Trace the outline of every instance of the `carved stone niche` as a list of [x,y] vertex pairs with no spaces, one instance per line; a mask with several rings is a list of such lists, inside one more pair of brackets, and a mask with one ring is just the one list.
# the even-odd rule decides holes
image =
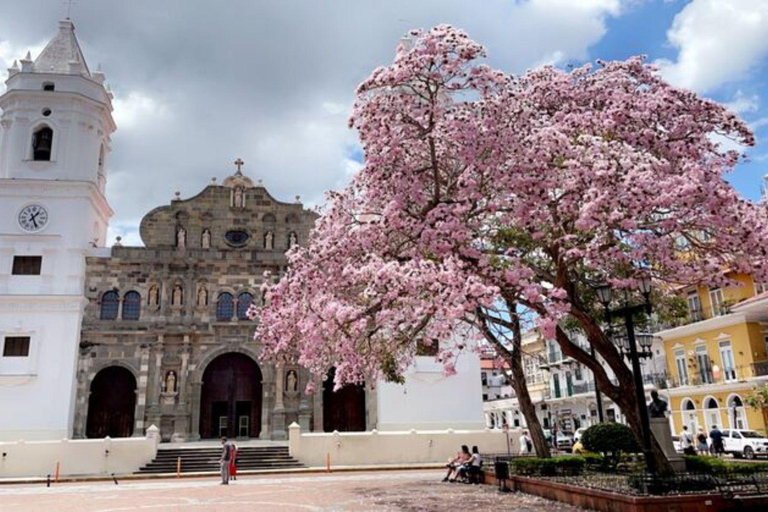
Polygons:
[[284,382],[284,395],[287,397],[295,397],[299,395],[299,375],[297,369],[287,369],[285,373]]
[[163,391],[160,392],[162,405],[171,405],[175,404],[176,397],[178,396],[178,374],[176,370],[172,369],[166,372],[163,383]]

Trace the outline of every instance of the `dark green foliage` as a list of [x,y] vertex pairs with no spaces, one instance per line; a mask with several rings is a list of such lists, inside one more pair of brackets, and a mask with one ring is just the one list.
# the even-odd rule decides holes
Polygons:
[[622,424],[621,423],[602,423],[589,427],[582,436],[581,442],[585,449],[595,453],[612,454],[618,454],[624,452],[635,452],[639,451],[639,447],[632,431],[628,426]]
[[728,462],[714,457],[699,455],[684,455],[686,470],[693,473],[699,473],[713,475],[738,474],[751,474],[768,471],[768,462],[750,463],[736,463]]
[[518,475],[533,476],[580,475],[583,471],[586,464],[585,458],[580,456],[559,456],[550,458],[522,457],[514,459],[511,463],[511,472]]

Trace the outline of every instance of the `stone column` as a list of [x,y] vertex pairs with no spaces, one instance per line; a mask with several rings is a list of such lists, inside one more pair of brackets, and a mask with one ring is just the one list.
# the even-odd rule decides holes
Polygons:
[[191,410],[190,441],[200,441],[200,436],[199,430],[200,426],[200,411],[201,399],[202,381],[193,381],[190,385],[191,393],[190,400]]
[[262,439],[270,439],[271,430],[270,429],[271,420],[272,395],[271,390],[274,385],[274,367],[265,367],[263,370],[263,379],[262,383],[263,391],[262,404],[261,423],[262,423],[259,437]]
[[88,371],[90,367],[90,358],[83,354],[79,355],[77,379],[77,393],[73,431],[73,439],[83,439],[86,435],[86,429],[89,400],[89,386]]
[[148,397],[147,401],[148,405],[146,413],[147,421],[147,425],[160,425],[160,408],[159,399],[161,387],[162,364],[162,360],[164,352],[164,335],[160,333],[157,337],[157,342],[155,347],[152,351],[154,355],[154,366],[150,375],[150,379],[149,388],[147,393]]
[[137,397],[135,413],[135,426],[133,434],[134,437],[144,437],[144,428],[147,397],[147,392],[149,365],[149,357],[150,353],[148,344],[141,343],[140,348],[140,358],[139,377],[137,391]]
[[273,420],[272,439],[286,439],[285,420],[285,410],[283,401],[284,369],[282,365],[278,365],[276,369],[275,386],[275,406],[273,414]]
[[378,394],[373,386],[366,386],[365,396],[366,400],[366,430],[371,431],[369,430],[377,429],[378,417]]
[[313,432],[324,432],[323,425],[324,420],[323,417],[323,383],[319,379],[315,378],[315,391],[312,397],[313,403],[313,414],[314,418],[313,427]]
[[187,439],[190,433],[188,422],[186,382],[188,381],[188,368],[190,352],[190,336],[186,333],[183,338],[183,345],[181,355],[181,366],[176,387],[178,394],[178,403],[176,407],[176,411],[174,423],[174,431],[172,439],[176,441],[183,441]]

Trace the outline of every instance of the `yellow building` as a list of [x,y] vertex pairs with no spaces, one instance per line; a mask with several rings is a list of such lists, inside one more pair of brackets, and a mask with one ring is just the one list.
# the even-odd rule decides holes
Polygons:
[[745,400],[755,387],[763,385],[768,381],[768,358],[766,342],[768,331],[768,286],[753,281],[749,276],[733,275],[733,279],[739,283],[723,288],[696,287],[686,291],[689,313],[687,324],[657,333],[663,339],[670,381],[668,393],[674,433],[680,432],[684,423],[695,432],[699,427],[709,431],[715,425],[721,429],[735,428],[756,430],[766,435],[766,419],[763,413],[746,405]]

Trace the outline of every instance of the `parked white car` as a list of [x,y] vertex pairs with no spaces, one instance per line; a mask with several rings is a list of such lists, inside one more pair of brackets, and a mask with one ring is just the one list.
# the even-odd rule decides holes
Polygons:
[[578,428],[574,433],[574,443],[578,442],[580,441],[583,434],[586,430],[586,428],[581,427],[583,428]]
[[738,458],[743,457],[751,460],[757,456],[768,456],[768,438],[753,430],[722,430],[724,451],[733,455]]

